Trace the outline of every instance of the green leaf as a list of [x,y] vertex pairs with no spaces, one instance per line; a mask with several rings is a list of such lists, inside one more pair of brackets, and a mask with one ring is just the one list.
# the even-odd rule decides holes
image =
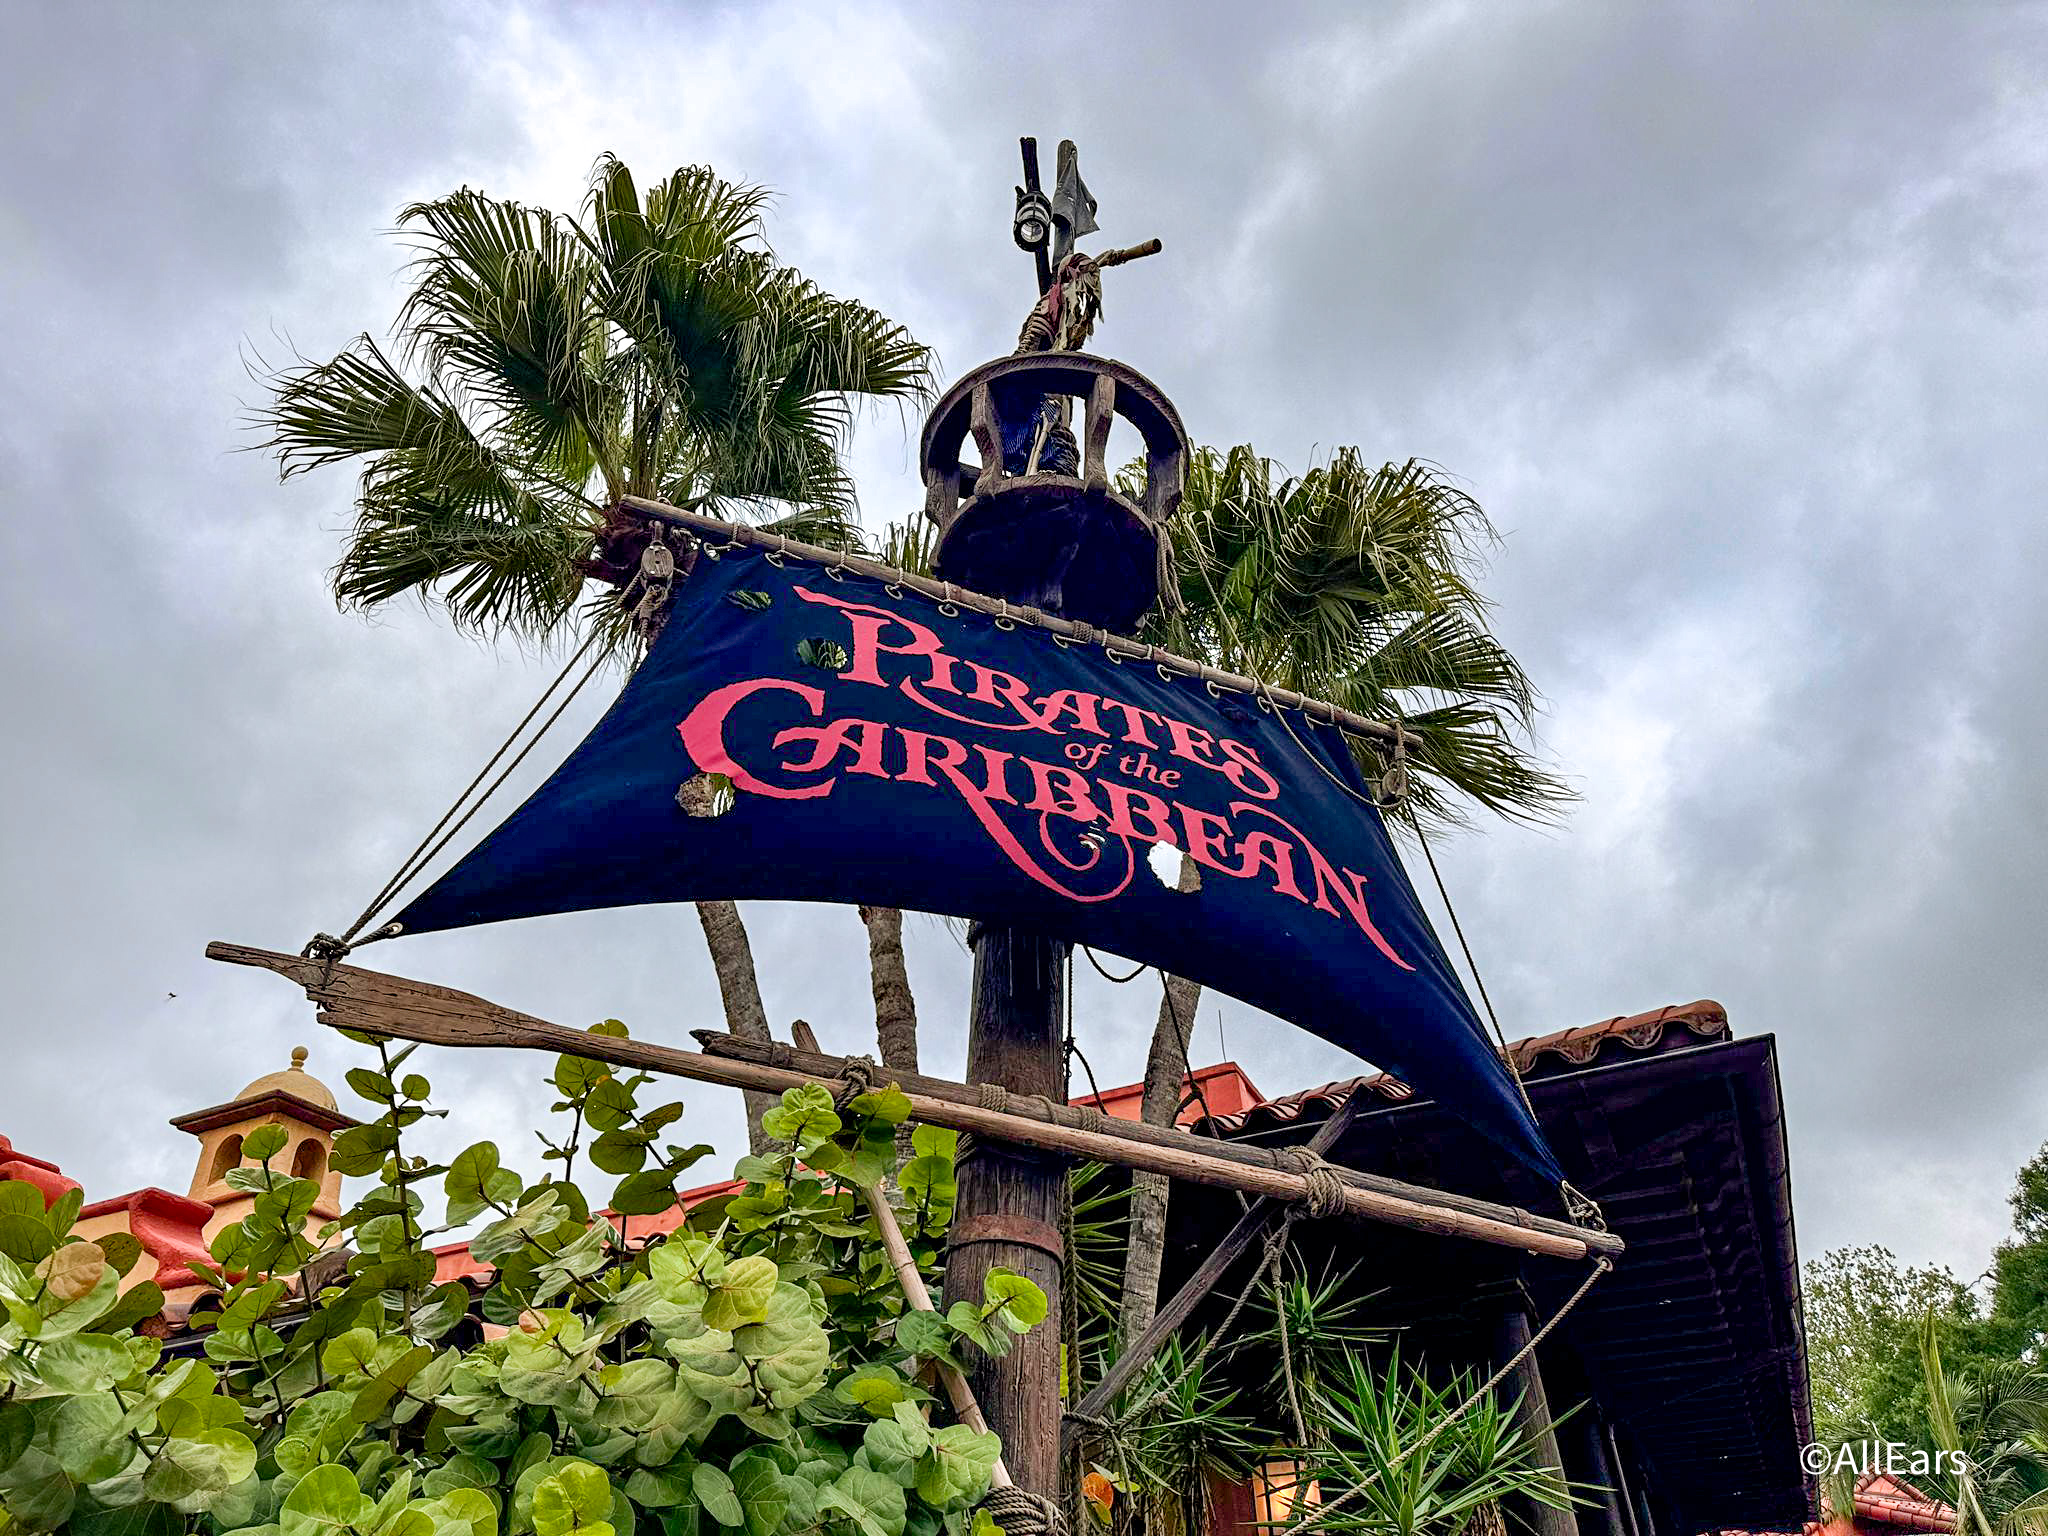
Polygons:
[[123,1341],[104,1336],[81,1334],[46,1342],[36,1354],[36,1368],[48,1385],[61,1392],[75,1395],[102,1391],[128,1378],[134,1371],[134,1361]]
[[375,1103],[388,1105],[393,1099],[395,1091],[390,1079],[382,1073],[369,1068],[358,1067],[350,1069],[345,1073],[345,1081],[358,1096]]
[[10,1179],[0,1182],[0,1215],[8,1214],[31,1215],[41,1219],[46,1209],[46,1203],[40,1189],[26,1181]]
[[158,1449],[143,1476],[142,1487],[149,1496],[190,1513],[207,1508],[216,1498],[248,1477],[256,1466],[256,1448],[246,1434],[232,1428],[209,1429],[193,1436],[167,1439]]
[[611,1536],[613,1528],[608,1519],[613,1508],[613,1494],[605,1471],[588,1461],[568,1460],[561,1462],[535,1486],[533,1494],[533,1519],[536,1536],[575,1536],[581,1532],[591,1536]]
[[51,1531],[63,1526],[73,1510],[77,1488],[49,1453],[31,1448],[0,1473],[0,1509],[4,1509],[10,1521],[8,1536],[17,1528],[33,1531]]
[[316,1466],[298,1481],[280,1508],[280,1524],[284,1536],[323,1536],[353,1524],[368,1512],[372,1502],[364,1496],[352,1471],[346,1466],[331,1464]]
[[897,1085],[891,1084],[883,1088],[856,1096],[847,1107],[851,1112],[877,1120],[892,1126],[900,1124],[909,1118],[912,1107],[910,1099]]
[[818,1493],[819,1510],[833,1510],[848,1516],[866,1536],[902,1536],[907,1517],[907,1506],[903,1488],[885,1474],[857,1464],[847,1468]]
[[743,609],[754,611],[765,610],[773,604],[773,596],[769,592],[753,589],[737,589],[727,595],[727,601]]
[[29,1265],[36,1264],[51,1253],[56,1246],[52,1230],[42,1211],[38,1209],[33,1215],[11,1211],[0,1215],[0,1252],[22,1264]]
[[522,1186],[517,1174],[500,1167],[498,1147],[486,1140],[470,1146],[453,1159],[444,1178],[444,1188],[448,1198],[448,1221],[452,1226],[465,1223],[493,1206],[509,1208],[517,1202]]
[[10,1465],[28,1449],[36,1433],[35,1417],[25,1401],[10,1399],[0,1403],[0,1471]]
[[[837,1384],[833,1393],[840,1401],[860,1407],[872,1416],[879,1418],[890,1416],[897,1404],[913,1400],[913,1387],[902,1373],[885,1364],[866,1364],[857,1367]],[[902,1342],[899,1322],[898,1343]]]
[[1048,1304],[1044,1291],[1027,1278],[1007,1268],[995,1267],[986,1276],[984,1290],[986,1305],[1001,1307],[999,1314],[1014,1331],[1023,1332],[1045,1320]]
[[904,1401],[894,1405],[890,1417],[869,1424],[864,1434],[863,1445],[869,1459],[877,1469],[887,1473],[906,1486],[912,1481],[915,1465],[930,1447],[930,1430],[914,1404]]
[[139,1260],[143,1251],[140,1241],[129,1232],[115,1231],[95,1239],[106,1261],[113,1266],[118,1275],[125,1276]]
[[397,1144],[398,1132],[393,1125],[379,1121],[343,1129],[334,1139],[330,1160],[331,1166],[346,1176],[357,1177],[375,1173],[382,1165],[385,1158]]
[[942,1316],[921,1311],[908,1311],[896,1318],[895,1335],[898,1346],[912,1356],[928,1358],[944,1358],[950,1355],[954,1335]]
[[692,1489],[703,1508],[722,1525],[730,1527],[743,1526],[745,1518],[733,1481],[724,1470],[700,1462],[691,1470]]
[[[154,1280],[145,1280],[134,1284],[120,1294],[113,1307],[90,1326],[94,1333],[115,1333],[132,1328],[163,1310],[166,1296]],[[103,1247],[110,1240],[113,1235],[101,1241]]]
[[651,1133],[613,1129],[600,1134],[589,1146],[589,1155],[592,1163],[607,1174],[624,1175],[638,1172],[646,1161]]
[[785,1090],[778,1106],[770,1109],[762,1118],[762,1127],[771,1137],[795,1144],[800,1152],[808,1152],[840,1129],[841,1121],[836,1111],[830,1091],[815,1082]]
[[258,1127],[246,1134],[243,1143],[243,1156],[248,1162],[261,1163],[275,1156],[284,1149],[289,1138],[286,1128],[282,1124],[270,1123]]
[[66,1475],[80,1484],[99,1482],[119,1474],[138,1452],[121,1427],[123,1408],[110,1392],[70,1398],[58,1406],[50,1421],[49,1446]]
[[623,1179],[615,1189],[611,1202],[612,1210],[621,1215],[655,1214],[669,1210],[677,1202],[673,1176],[665,1167],[632,1174]]
[[769,1305],[779,1279],[777,1266],[764,1256],[748,1256],[728,1264],[715,1284],[711,1286],[702,1310],[703,1321],[707,1327],[730,1333],[746,1325],[760,1323],[767,1317]]
[[979,1433],[964,1425],[955,1424],[931,1432],[931,1452],[917,1466],[915,1486],[921,1498],[936,1508],[944,1509],[978,1496],[986,1489],[993,1467],[1000,1453],[1000,1440],[993,1434]]
[[785,1477],[771,1455],[763,1449],[745,1452],[734,1461],[731,1477],[742,1508],[748,1536],[775,1536],[792,1504],[791,1479]]

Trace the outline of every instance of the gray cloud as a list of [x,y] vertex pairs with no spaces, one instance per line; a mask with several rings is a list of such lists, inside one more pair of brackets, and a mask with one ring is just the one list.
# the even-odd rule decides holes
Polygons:
[[[1781,1040],[1805,1249],[1864,1239],[1972,1269],[2001,1230],[2010,1171],[2048,1135],[2035,779],[2047,645],[2032,590],[2043,574],[2044,27],[2039,9],[1400,6],[1058,10],[1025,26],[1000,7],[251,8],[27,10],[1,69],[0,243],[10,280],[0,302],[0,662],[5,662],[8,1036],[0,1128],[105,1193],[185,1176],[166,1116],[228,1096],[314,1029],[288,988],[201,961],[209,936],[288,946],[351,915],[551,673],[550,659],[485,650],[411,608],[368,621],[335,615],[321,585],[349,511],[345,472],[280,485],[240,431],[247,352],[321,354],[392,318],[403,249],[381,235],[403,202],[463,183],[563,206],[604,147],[649,174],[692,159],[777,187],[776,246],[812,275],[908,321],[956,371],[1005,348],[1027,300],[1027,267],[1006,240],[1017,133],[1080,139],[1110,243],[1164,236],[1165,257],[1111,277],[1103,345],[1161,381],[1205,440],[1250,441],[1296,466],[1339,442],[1439,461],[1464,479],[1510,535],[1491,574],[1501,626],[1548,692],[1547,740],[1586,798],[1559,832],[1485,828],[1440,850],[1509,1029],[1526,1034],[1706,994]],[[405,941],[381,959],[570,1022],[615,1015],[662,1037],[717,1018],[716,993],[689,913],[641,910]],[[749,910],[772,1014],[809,1017],[832,1044],[866,1045],[864,947],[852,913],[779,904]],[[449,1056],[432,1068],[454,1111],[440,1137],[518,1136],[541,1063]],[[1137,1075],[1155,994],[1082,971],[1083,1038],[1105,1083]],[[1221,1004],[1225,1041],[1269,1092],[1356,1070],[1331,1048]],[[931,1063],[958,1070],[967,959],[939,923],[910,934]],[[855,456],[872,522],[916,505],[907,438],[887,413],[866,424]],[[736,1108],[694,1089],[690,1125],[737,1147]],[[350,1047],[318,1039],[314,1066],[337,1079]]]

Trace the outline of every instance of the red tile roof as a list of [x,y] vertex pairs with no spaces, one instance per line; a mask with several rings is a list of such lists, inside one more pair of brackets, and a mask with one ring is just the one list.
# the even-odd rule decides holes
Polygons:
[[1927,1533],[1931,1536],[1951,1536],[1958,1530],[1955,1508],[1926,1495],[1903,1479],[1874,1469],[1861,1475],[1855,1485],[1853,1520],[1841,1522],[1823,1505],[1826,1520],[1810,1522],[1804,1527],[1805,1536],[1817,1536],[1824,1531],[1840,1531],[1846,1526],[1865,1536],[1887,1536],[1893,1532]]
[[[1587,1066],[1602,1057],[1620,1057],[1732,1037],[1725,1008],[1709,999],[1567,1029],[1511,1043],[1508,1049],[1517,1070],[1528,1079]],[[1218,1133],[1228,1135],[1249,1128],[1269,1128],[1303,1119],[1322,1120],[1354,1093],[1362,1091],[1394,1103],[1413,1098],[1413,1089],[1390,1074],[1382,1073],[1333,1082],[1255,1105],[1236,1114],[1217,1114],[1211,1123]]]

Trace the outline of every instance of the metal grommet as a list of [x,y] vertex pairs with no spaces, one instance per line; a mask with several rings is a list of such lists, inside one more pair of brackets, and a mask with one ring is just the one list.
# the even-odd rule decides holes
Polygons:
[[1056,631],[1049,634],[1054,644],[1061,649],[1071,648],[1074,642]]
[[937,605],[938,612],[947,617],[957,617],[959,613],[958,607],[949,601],[941,600]]
[[886,594],[894,598],[900,599],[905,595],[899,583],[884,583],[884,590]]
[[1223,698],[1223,690],[1212,680],[1204,678],[1204,686],[1211,697],[1219,699]]
[[1256,706],[1261,710],[1268,713],[1275,713],[1275,707],[1271,700],[1263,693],[1255,694]]
[[1112,664],[1120,667],[1125,664],[1121,656],[1115,648],[1105,643],[1103,647],[1106,659]]
[[843,582],[845,578],[844,562],[825,567],[825,574],[833,580]]
[[1177,680],[1177,674],[1162,663],[1155,664],[1156,670],[1162,681],[1170,684]]

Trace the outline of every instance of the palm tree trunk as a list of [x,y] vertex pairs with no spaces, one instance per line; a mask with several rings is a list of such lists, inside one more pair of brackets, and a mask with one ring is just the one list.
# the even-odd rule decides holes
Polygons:
[[[696,904],[721,995],[728,1032],[740,1038],[764,1042],[772,1039],[760,991],[749,939],[737,904],[730,901],[705,901]],[[777,1102],[772,1094],[747,1090],[745,1097],[750,1151],[762,1156],[773,1145],[760,1126],[761,1116]]]
[[895,1071],[915,1073],[918,1069],[918,1042],[915,1000],[908,979],[902,933],[904,917],[896,908],[862,906],[857,909],[868,933],[872,991],[875,1009],[877,1042],[883,1065]]
[[[1133,1174],[1128,1248],[1125,1262],[1119,1323],[1119,1335],[1126,1346],[1150,1324],[1156,1311],[1166,1231],[1170,1183],[1164,1175],[1137,1173]],[[1188,1067],[1185,1044],[1202,990],[1200,984],[1168,974],[1145,1072],[1141,1116],[1148,1125],[1171,1126],[1177,1118]]]
[[[858,910],[868,934],[872,993],[875,1007],[877,1043],[882,1064],[893,1072],[916,1073],[918,1069],[918,1042],[915,1000],[908,978],[902,933],[904,920],[899,909],[861,905]],[[912,1127],[906,1122],[897,1133],[897,1158],[899,1165],[910,1157]]]

